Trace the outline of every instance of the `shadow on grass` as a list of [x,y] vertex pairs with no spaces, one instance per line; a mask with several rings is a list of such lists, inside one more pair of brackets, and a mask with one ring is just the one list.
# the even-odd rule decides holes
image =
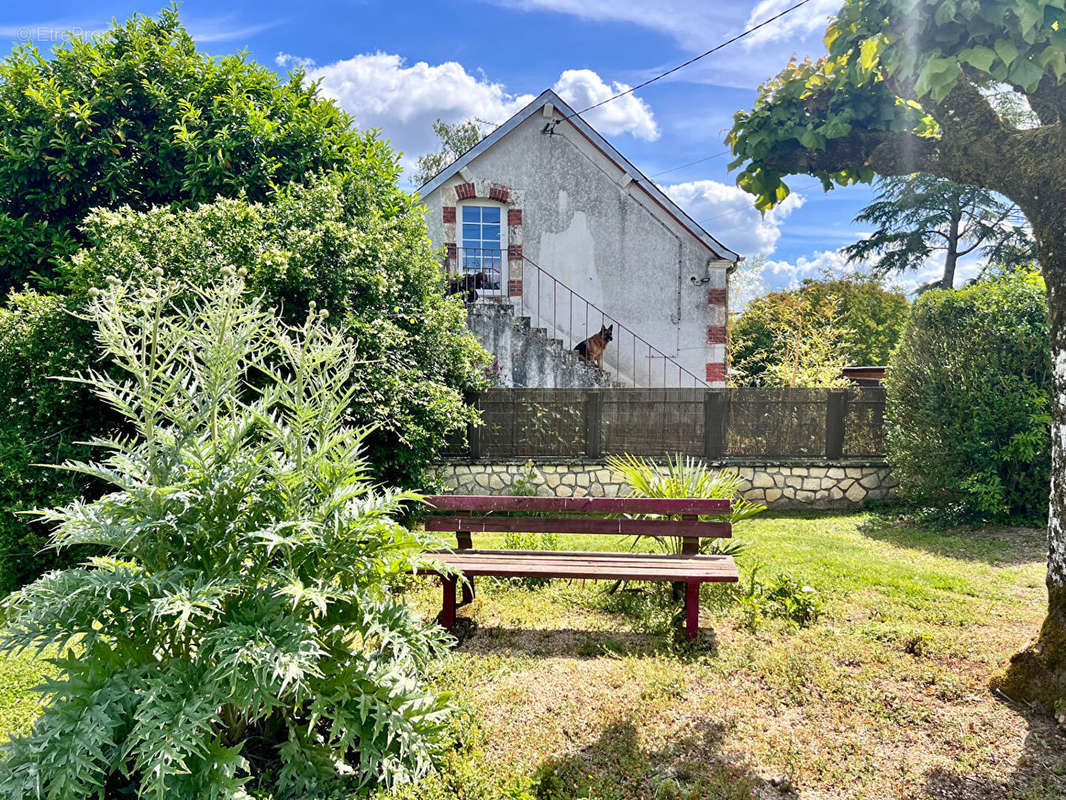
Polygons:
[[671,634],[644,633],[595,629],[555,628],[545,629],[532,629],[476,626],[464,639],[458,647],[464,652],[475,654],[485,654],[514,651],[533,657],[545,658],[564,657],[586,659],[602,657],[606,655],[625,656],[645,656],[669,653],[676,657],[690,656],[696,658],[717,655],[717,638],[713,629],[701,627],[699,639],[693,643],[678,640]]
[[967,561],[981,561],[996,566],[1008,566],[1040,561],[1046,559],[1047,545],[1044,531],[1036,528],[997,526],[969,528],[958,527],[942,530],[924,528],[881,516],[872,516],[861,522],[857,529],[863,536],[903,548],[921,550],[938,556]]
[[[574,752],[548,759],[538,766],[533,783],[534,796],[540,800],[595,797],[618,798],[648,797],[674,800],[702,798],[715,798],[719,800],[750,800],[764,781],[753,773],[731,762],[722,749],[729,732],[722,724],[711,720],[700,720],[691,733],[675,740],[661,750],[642,747],[639,721],[629,713],[606,727],[598,740]],[[792,795],[780,794],[783,799]]]
[[1066,737],[1046,712],[1010,703],[1011,707],[1024,717],[1029,727],[1020,758],[1015,764],[1013,773],[1003,781],[976,777],[966,771],[935,768],[925,773],[924,796],[934,800],[1060,800],[1066,796]]

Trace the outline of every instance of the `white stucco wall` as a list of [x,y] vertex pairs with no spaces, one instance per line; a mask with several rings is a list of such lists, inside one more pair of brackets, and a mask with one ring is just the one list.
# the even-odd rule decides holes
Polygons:
[[[528,263],[511,260],[511,278],[522,278],[522,314],[531,317],[533,326],[547,328],[553,337],[575,343],[599,331],[601,318],[594,305],[703,381],[718,371],[707,367],[725,362],[725,344],[709,342],[709,327],[724,326],[728,262],[719,259],[692,233],[626,176],[625,172],[571,125],[559,124],[554,135],[541,133],[546,119],[537,112],[422,200],[427,205],[430,236],[438,246],[455,241],[455,228],[443,223],[444,207],[457,206],[460,221],[463,200],[456,200],[455,186],[472,182],[483,199],[492,183],[508,187],[511,207],[522,209],[522,225],[511,233],[525,256],[558,281],[543,276]],[[655,386],[693,386],[693,378],[649,351],[648,347],[618,326],[605,358],[606,369],[620,385]],[[566,285],[579,296],[572,303]]]

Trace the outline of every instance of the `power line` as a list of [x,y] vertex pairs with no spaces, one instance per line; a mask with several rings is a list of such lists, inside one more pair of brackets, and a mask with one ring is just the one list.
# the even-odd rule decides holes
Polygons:
[[682,169],[691,166],[705,162],[731,153],[731,150],[725,150],[718,153],[693,161],[658,172],[645,176],[648,178],[652,178]]
[[670,69],[619,93],[605,99],[566,117],[559,121],[568,120],[575,116],[579,116],[606,104],[645,87],[686,67],[740,40],[809,3],[812,0],[800,0],[800,1],[765,20],[706,51]]

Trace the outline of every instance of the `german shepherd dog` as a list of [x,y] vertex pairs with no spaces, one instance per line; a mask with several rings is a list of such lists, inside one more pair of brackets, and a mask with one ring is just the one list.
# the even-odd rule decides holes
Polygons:
[[601,326],[600,332],[588,338],[576,345],[574,349],[582,359],[589,363],[595,364],[598,369],[603,369],[603,358],[607,345],[613,338],[613,323],[608,326]]
[[475,302],[478,298],[478,289],[491,288],[488,274],[481,272],[463,274],[449,277],[445,294],[450,295],[464,293],[465,302],[470,303]]

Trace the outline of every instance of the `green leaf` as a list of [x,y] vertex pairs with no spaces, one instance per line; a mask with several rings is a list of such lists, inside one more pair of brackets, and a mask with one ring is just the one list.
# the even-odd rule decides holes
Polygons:
[[1004,38],[998,39],[994,42],[993,46],[996,53],[1007,67],[1010,67],[1020,53],[1017,46],[1008,40]]
[[991,49],[983,45],[979,45],[960,51],[959,58],[985,73],[989,72],[998,55]]
[[863,41],[860,47],[860,53],[859,64],[860,68],[864,73],[868,74],[873,72],[877,66],[880,54],[885,43],[881,37],[872,37]]
[[1023,58],[1016,61],[1010,72],[1010,81],[1029,91],[1035,89],[1040,80],[1045,74],[1043,70],[1027,58]]

